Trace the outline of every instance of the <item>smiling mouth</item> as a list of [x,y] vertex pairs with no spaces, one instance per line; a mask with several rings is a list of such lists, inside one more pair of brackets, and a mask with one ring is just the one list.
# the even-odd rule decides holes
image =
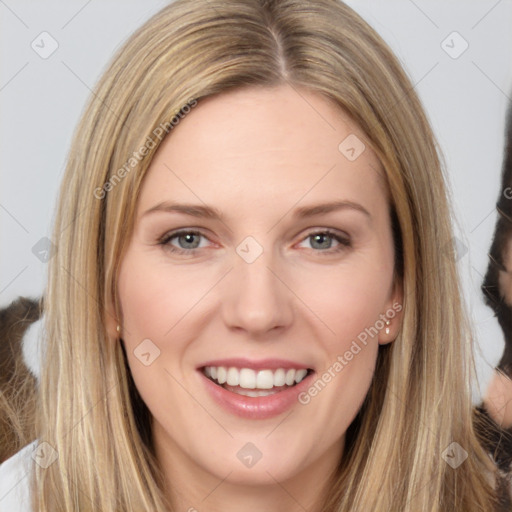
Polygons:
[[274,370],[269,369],[255,370],[248,368],[225,367],[223,366],[207,366],[200,369],[202,373],[210,380],[219,386],[227,390],[240,395],[251,397],[269,396],[295,386],[313,372],[313,370],[304,368],[290,369],[285,369],[281,368]]

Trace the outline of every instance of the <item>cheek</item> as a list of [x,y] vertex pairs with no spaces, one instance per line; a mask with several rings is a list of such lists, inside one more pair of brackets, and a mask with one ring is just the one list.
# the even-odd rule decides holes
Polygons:
[[322,354],[322,363],[310,387],[298,399],[305,406],[309,416],[314,418],[324,427],[326,446],[333,441],[349,427],[360,409],[366,396],[373,378],[379,347],[378,342],[378,330],[384,326],[379,315],[384,312],[389,284],[385,274],[377,275],[368,272],[357,272],[337,273],[324,280],[329,284],[328,291],[311,296],[311,309],[318,312],[324,323],[329,327],[319,339],[319,349]]
[[158,341],[170,336],[170,332],[177,326],[182,318],[191,310],[208,288],[208,283],[198,279],[194,272],[184,272],[182,266],[172,269],[168,266],[157,266],[142,252],[133,251],[125,256],[119,277],[119,297],[123,319],[123,330],[133,339],[153,338]]
[[[179,383],[184,381],[180,366],[187,344],[179,340],[186,339],[179,330],[182,326],[179,322],[190,308],[188,304],[198,300],[192,290],[179,281],[178,271],[173,281],[161,270],[148,263],[143,254],[135,251],[125,256],[119,275],[119,298],[123,321],[123,340],[127,355],[128,363],[135,385],[142,399],[157,422],[170,426],[186,424],[187,418],[198,416],[198,411],[194,409],[190,398]],[[173,434],[179,437],[179,431]]]
[[126,254],[120,270],[118,284],[119,300],[122,314],[123,330],[123,340],[132,376],[141,396],[150,409],[158,407],[161,394],[159,390],[173,386],[173,380],[168,371],[168,356],[178,359],[182,348],[179,343],[179,336],[174,336],[172,345],[163,343],[163,339],[183,315],[183,304],[187,302],[187,289],[178,282],[172,282],[172,289],[168,284],[168,280],[163,278],[162,272],[156,271],[154,265],[149,264],[143,253],[133,250]]
[[316,313],[322,324],[326,327],[321,338],[330,352],[343,350],[354,340],[359,336],[363,338],[369,329],[375,335],[375,329],[380,330],[383,326],[380,315],[385,313],[392,280],[392,269],[378,268],[362,265],[342,267],[338,269],[331,268],[322,272],[317,272],[302,280],[300,285],[296,288],[305,299],[308,309]]

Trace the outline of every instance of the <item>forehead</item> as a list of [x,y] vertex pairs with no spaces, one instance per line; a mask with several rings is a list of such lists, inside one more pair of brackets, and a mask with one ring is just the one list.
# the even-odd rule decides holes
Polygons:
[[384,197],[386,188],[380,163],[368,145],[364,134],[352,120],[333,102],[320,94],[287,86],[272,88],[251,88],[235,90],[202,100],[174,129],[162,143],[149,168],[143,184],[139,211],[158,199],[164,200],[170,197],[196,202],[200,200],[212,204],[238,205],[238,212],[245,206],[258,209],[297,202],[302,198],[312,201],[321,200],[351,199],[343,196],[370,194],[373,201]]

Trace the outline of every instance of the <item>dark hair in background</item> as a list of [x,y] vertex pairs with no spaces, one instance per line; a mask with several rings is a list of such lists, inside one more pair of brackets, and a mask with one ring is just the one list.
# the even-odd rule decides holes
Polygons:
[[[499,277],[501,272],[512,272],[512,268],[507,269],[505,265],[507,246],[512,237],[512,102],[506,115],[505,147],[500,190],[496,205],[498,216],[493,239],[489,254],[489,262],[487,270],[482,286],[486,304],[492,308],[503,331],[505,342],[505,348],[497,368],[512,379],[512,305],[506,302],[506,293],[504,289],[500,289]],[[484,445],[493,456],[500,470],[497,486],[503,511],[512,509],[512,504],[510,500],[509,478],[508,474],[512,465],[512,429],[501,430],[497,426],[483,406],[476,408],[478,414],[488,422],[488,428],[482,428],[482,424],[477,424],[476,428],[481,436]]]
[[[496,225],[493,240],[489,254],[489,263],[482,287],[486,304],[492,308],[504,333],[505,341],[505,348],[501,359],[497,367],[512,378],[512,304],[508,304],[505,300],[505,290],[500,290],[499,279],[500,271],[507,272],[504,261],[506,256],[507,245],[512,238],[512,102],[507,113],[505,150],[501,184],[498,200],[496,206],[499,215]],[[508,272],[512,272],[509,267]]]

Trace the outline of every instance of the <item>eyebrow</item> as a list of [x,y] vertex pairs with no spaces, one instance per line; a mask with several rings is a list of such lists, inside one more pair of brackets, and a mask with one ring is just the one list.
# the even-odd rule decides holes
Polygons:
[[[164,201],[157,204],[144,212],[141,217],[143,217],[154,212],[158,212],[179,213],[199,218],[206,218],[216,220],[224,221],[224,216],[219,210],[213,207],[200,205],[173,203]],[[329,213],[336,211],[348,209],[358,211],[364,214],[369,218],[371,218],[369,211],[360,204],[352,201],[336,201],[309,206],[298,207],[295,211],[292,217],[301,219]]]

